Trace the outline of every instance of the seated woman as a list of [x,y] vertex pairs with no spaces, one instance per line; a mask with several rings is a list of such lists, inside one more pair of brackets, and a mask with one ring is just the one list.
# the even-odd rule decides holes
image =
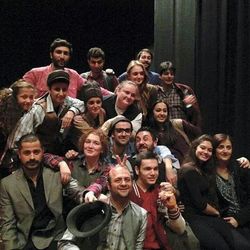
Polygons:
[[76,179],[80,185],[86,188],[100,176],[105,171],[109,171],[113,165],[107,163],[105,159],[108,149],[108,143],[107,138],[104,134],[101,129],[91,129],[80,137],[78,146],[79,154],[75,152],[77,154],[71,157],[74,159],[68,160],[65,158],[49,153],[45,153],[45,156],[44,156],[46,164],[53,168],[60,168],[60,171],[64,173],[67,172],[69,166],[70,172],[72,177]]
[[77,98],[85,102],[85,111],[80,115],[75,116],[73,121],[73,125],[70,132],[70,136],[73,143],[76,146],[81,135],[85,133],[87,133],[94,128],[96,129],[100,127],[104,122],[106,118],[106,113],[102,106],[103,99],[102,98],[102,93],[98,83],[94,81],[95,82],[88,82],[84,85],[83,85],[78,93]]
[[[250,170],[247,168],[243,168],[239,166],[241,158],[236,161],[232,160],[233,147],[232,146],[232,140],[230,136],[225,134],[215,134],[213,138],[214,139],[214,143],[216,159],[216,185],[218,194],[220,210],[221,210],[221,215],[226,221],[249,239],[250,233]],[[248,160],[245,162],[249,164]]]
[[9,89],[3,89],[0,94],[0,132],[2,137],[1,142],[1,173],[1,177],[8,175],[11,172],[12,152],[8,149],[7,140],[10,135],[15,128],[18,122],[25,112],[26,112],[30,109],[33,103],[36,92],[35,88],[32,84],[28,83],[22,79],[20,79],[12,84]]
[[129,64],[127,68],[127,74],[128,80],[129,80],[135,83],[138,87],[138,94],[137,98],[138,100],[137,104],[143,115],[143,120],[146,118],[148,110],[152,109],[152,105],[157,99],[160,88],[159,86],[153,85],[148,83],[148,74],[144,67],[144,65],[140,62],[136,60],[132,60]]
[[249,249],[249,245],[245,238],[232,228],[226,221],[221,218],[217,202],[216,185],[214,181],[214,166],[212,158],[213,148],[213,141],[211,137],[207,135],[202,135],[192,142],[190,150],[179,173],[178,180],[178,186],[180,193],[180,200],[185,204],[184,217],[188,222],[191,228],[200,242],[202,249]]
[[[76,156],[73,160],[66,160],[65,158],[55,155],[49,153],[45,153],[44,158],[46,164],[52,168],[59,168],[62,176],[62,182],[66,184],[69,179],[70,175],[77,180],[80,186],[84,189],[94,182],[98,178],[102,176],[106,176],[107,174],[113,166],[113,165],[106,162],[105,157],[107,153],[108,149],[108,144],[107,139],[101,129],[91,129],[86,133],[81,136],[79,140],[79,150],[80,154]],[[66,204],[66,213],[76,204],[71,202],[68,204]]]
[[181,164],[185,156],[189,149],[190,144],[190,140],[197,137],[201,132],[200,128],[195,126],[188,122],[184,120],[180,119],[175,119],[169,120],[169,106],[164,99],[158,99],[153,105],[151,110],[149,111],[146,122],[148,126],[149,126],[157,132],[158,141],[158,145],[164,145],[168,147],[173,155],[178,159]]

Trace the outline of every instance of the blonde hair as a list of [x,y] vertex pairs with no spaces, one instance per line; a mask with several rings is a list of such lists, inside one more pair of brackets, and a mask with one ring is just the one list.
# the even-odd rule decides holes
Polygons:
[[20,89],[26,88],[30,88],[34,90],[34,91],[36,90],[34,86],[35,85],[31,85],[33,84],[27,82],[23,79],[20,79],[18,80],[11,85],[10,88],[12,91],[12,95],[16,100],[16,98],[19,93]]
[[127,70],[126,71],[128,75],[129,75],[133,67],[138,66],[140,66],[143,70],[145,77],[145,78],[142,84],[146,83],[148,80],[148,73],[144,66],[140,61],[136,60],[132,60],[132,62],[131,60],[127,67]]

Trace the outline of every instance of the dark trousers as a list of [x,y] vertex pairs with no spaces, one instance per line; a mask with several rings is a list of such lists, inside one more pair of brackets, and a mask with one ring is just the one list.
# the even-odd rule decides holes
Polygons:
[[201,249],[206,250],[245,250],[250,249],[248,243],[245,238],[232,227],[221,218],[209,216],[203,216],[195,215],[189,220],[189,224],[199,241],[200,241]]

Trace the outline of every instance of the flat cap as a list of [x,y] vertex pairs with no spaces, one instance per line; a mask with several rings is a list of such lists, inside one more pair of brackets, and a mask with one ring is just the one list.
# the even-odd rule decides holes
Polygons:
[[66,71],[59,69],[61,70],[56,70],[52,72],[48,75],[47,82],[47,86],[50,87],[51,87],[52,84],[58,82],[63,82],[69,84],[69,75]]

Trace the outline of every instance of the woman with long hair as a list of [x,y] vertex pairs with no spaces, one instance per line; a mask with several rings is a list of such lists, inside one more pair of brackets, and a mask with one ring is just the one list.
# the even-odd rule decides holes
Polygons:
[[141,111],[143,115],[143,119],[145,119],[147,115],[149,109],[151,109],[152,105],[157,99],[160,88],[159,86],[153,85],[148,82],[148,74],[143,64],[140,62],[136,60],[132,60],[128,65],[127,70],[127,79],[135,83],[138,87],[138,96],[137,98],[138,102],[138,106]]
[[0,163],[1,167],[0,176],[3,177],[11,173],[12,163],[11,157],[13,152],[9,151],[7,146],[8,138],[15,129],[18,122],[25,112],[26,112],[30,109],[34,101],[36,93],[35,87],[31,84],[22,79],[20,79],[15,82],[8,88],[6,88],[0,91],[0,131],[2,139],[1,140],[1,150],[0,157],[1,155]]
[[164,145],[168,147],[173,155],[182,163],[184,157],[188,151],[190,146],[190,141],[200,135],[201,131],[199,127],[197,127],[186,121],[181,119],[169,119],[169,106],[166,100],[160,98],[153,104],[152,108],[149,112],[147,117],[146,124],[157,132],[158,141],[158,145]]
[[194,233],[200,242],[202,249],[210,249],[208,250],[217,249],[249,249],[249,243],[224,220],[220,216],[216,191],[216,187],[214,175],[215,173],[213,158],[213,138],[207,135],[202,135],[193,141],[189,151],[179,172],[178,181],[178,186],[180,193],[180,198],[185,207],[184,213],[184,217],[188,222]]
[[214,140],[216,171],[216,184],[221,215],[231,226],[235,228],[249,239],[250,233],[250,170],[247,168],[240,167],[241,162],[249,165],[248,160],[240,158],[236,160],[232,157],[233,153],[233,149],[232,140],[230,136],[226,134],[215,134],[213,138]]

